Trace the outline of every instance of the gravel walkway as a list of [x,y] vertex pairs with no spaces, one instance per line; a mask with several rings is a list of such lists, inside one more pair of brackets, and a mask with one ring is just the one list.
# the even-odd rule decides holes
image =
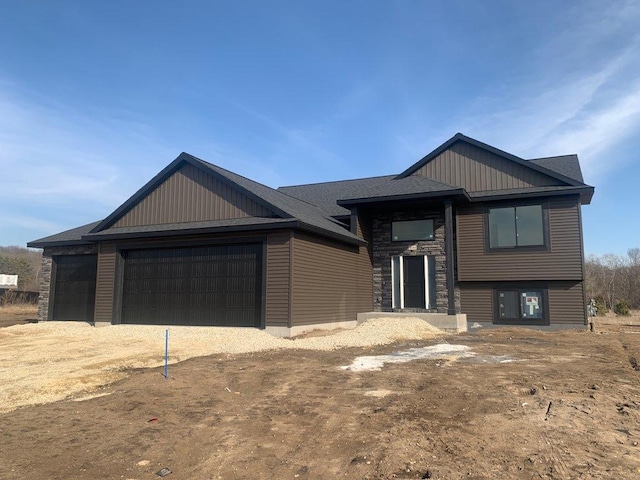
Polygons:
[[348,347],[361,347],[387,344],[402,340],[416,340],[434,338],[444,333],[418,318],[397,319],[381,318],[368,321],[351,330],[341,330],[332,334],[294,339],[277,338],[260,330],[248,328],[174,327],[123,325],[94,328],[85,323],[71,322],[45,322],[37,324],[19,325],[0,329],[0,404],[0,413],[10,411],[21,406],[51,402],[80,394],[90,394],[100,387],[126,377],[126,369],[156,367],[164,364],[164,347],[165,329],[169,330],[170,364],[194,357],[225,353],[236,354],[290,348],[328,351]]

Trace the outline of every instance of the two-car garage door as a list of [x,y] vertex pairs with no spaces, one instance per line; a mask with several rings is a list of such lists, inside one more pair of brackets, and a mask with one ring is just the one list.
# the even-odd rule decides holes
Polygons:
[[124,263],[121,316],[122,323],[139,324],[190,325],[211,326],[240,326],[261,327],[263,267],[263,244],[241,244],[155,249],[128,250],[123,252]]

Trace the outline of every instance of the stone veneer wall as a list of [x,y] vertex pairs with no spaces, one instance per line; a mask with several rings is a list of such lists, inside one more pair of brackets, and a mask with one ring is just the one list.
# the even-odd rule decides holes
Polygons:
[[[419,210],[377,213],[372,215],[373,239],[373,271],[374,311],[395,311],[392,307],[391,257],[401,255],[407,256],[416,255],[426,255],[435,256],[436,295],[436,313],[447,313],[448,297],[446,278],[445,231],[444,220],[444,209],[441,210]],[[391,242],[391,221],[414,220],[418,219],[434,219],[434,240],[421,241]],[[458,287],[454,293],[456,310],[459,311],[460,301]],[[435,310],[409,309],[403,309],[407,312],[413,311],[420,312],[433,311]]]
[[43,252],[42,261],[41,276],[37,315],[38,321],[46,321],[48,317],[48,313],[50,294],[53,256],[60,255],[98,254],[98,245],[82,245],[80,246],[57,247],[45,248]]

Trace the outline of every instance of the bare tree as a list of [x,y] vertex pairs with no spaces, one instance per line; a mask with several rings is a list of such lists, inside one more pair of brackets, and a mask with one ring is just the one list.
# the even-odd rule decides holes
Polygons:
[[601,256],[589,255],[585,261],[585,280],[588,296],[592,298],[602,298],[607,309],[614,309],[615,305],[624,300],[632,308],[640,308],[640,248],[633,248],[628,250],[626,257],[607,253]]

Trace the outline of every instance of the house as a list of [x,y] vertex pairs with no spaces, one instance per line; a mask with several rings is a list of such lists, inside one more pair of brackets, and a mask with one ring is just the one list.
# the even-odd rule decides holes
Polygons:
[[399,175],[284,187],[276,190],[182,152],[177,158],[105,219],[32,242],[28,246],[45,249],[39,312],[39,320],[84,320],[98,324],[116,323],[241,326],[263,328],[276,335],[293,335],[309,329],[354,325],[357,318],[395,314],[424,316],[438,325],[464,331],[467,322],[483,324],[529,325],[551,328],[586,327],[581,205],[590,203],[595,188],[585,184],[576,155],[525,160],[458,133]]

